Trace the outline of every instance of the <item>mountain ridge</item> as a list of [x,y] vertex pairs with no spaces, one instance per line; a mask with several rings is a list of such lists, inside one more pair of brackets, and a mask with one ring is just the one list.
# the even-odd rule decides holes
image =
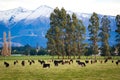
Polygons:
[[[46,40],[45,35],[47,31],[50,27],[50,19],[49,21],[50,14],[53,10],[54,9],[48,6],[44,5],[42,6],[41,6],[34,10],[28,10],[21,7],[20,7],[13,9],[3,11],[1,12],[0,10],[0,15],[3,15],[0,18],[0,30],[1,28],[0,37],[0,46],[2,46],[3,39],[2,41],[2,39],[3,35],[2,35],[4,31],[8,32],[9,30],[11,31],[12,39],[12,44],[13,46],[17,46],[17,44],[19,44],[18,46],[22,46],[26,44],[30,44],[32,46],[36,46],[36,45],[38,42],[40,46],[45,47],[46,47],[47,38]],[[82,20],[84,25],[86,26],[86,30],[89,23],[89,19],[91,16],[91,14],[89,13],[79,13],[77,12],[76,14],[78,18]],[[116,28],[115,25],[115,16],[108,16],[111,22],[111,27],[113,32],[114,32]],[[74,12],[70,11],[67,11],[67,13],[71,14]],[[99,14],[99,18],[100,17],[104,15]],[[88,38],[88,30],[86,34],[87,36]],[[114,42],[111,43],[114,44]],[[113,38],[115,35],[112,37]]]

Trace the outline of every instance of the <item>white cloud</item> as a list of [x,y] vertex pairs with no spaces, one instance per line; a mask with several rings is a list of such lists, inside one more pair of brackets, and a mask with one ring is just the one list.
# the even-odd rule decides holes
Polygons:
[[120,0],[0,0],[0,10],[5,10],[15,8],[20,6],[28,9],[35,9],[40,6],[43,5],[47,5],[53,8],[58,7],[60,8],[63,7],[67,10],[71,10],[77,12],[81,12],[88,13],[86,12],[90,13],[95,12],[103,14],[117,15],[116,14],[120,13]]

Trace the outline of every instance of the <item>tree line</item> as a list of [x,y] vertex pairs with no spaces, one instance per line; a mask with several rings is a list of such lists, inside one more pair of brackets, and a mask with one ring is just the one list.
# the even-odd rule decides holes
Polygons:
[[[111,47],[109,46],[109,42],[108,42],[110,35],[111,28],[110,23],[111,23],[107,16],[105,14],[100,21],[97,12],[96,14],[94,11],[89,20],[88,32],[89,30],[89,43],[85,42],[86,36],[86,28],[83,23],[82,20],[78,19],[75,13],[71,14],[73,15],[68,14],[64,8],[59,9],[57,6],[53,11],[50,16],[50,28],[47,32],[46,37],[48,41],[47,42],[47,48],[49,52],[50,55],[58,55],[58,59],[60,55],[61,56],[64,58],[66,56],[68,56],[69,59],[72,56],[78,56],[79,59],[81,55],[89,53],[94,55],[98,54],[98,51],[101,50],[101,53],[106,56],[110,56],[111,54]],[[118,49],[117,50],[120,55],[120,15],[117,15],[115,20],[117,28],[115,32],[117,33],[116,38],[117,44],[114,49]],[[97,43],[99,42],[100,44]]]
[[[34,55],[32,56],[36,55],[34,56],[39,55],[48,55],[48,52],[46,48],[41,48],[43,47],[37,48],[39,47],[33,47],[28,44],[26,44],[26,45],[18,47],[12,47],[11,54],[14,55],[25,55],[27,56]],[[1,46],[0,51],[2,48]],[[1,55],[1,50],[0,53]]]

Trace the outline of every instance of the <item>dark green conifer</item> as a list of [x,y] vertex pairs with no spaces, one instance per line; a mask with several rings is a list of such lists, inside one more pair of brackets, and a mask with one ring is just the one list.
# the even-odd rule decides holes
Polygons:
[[89,20],[90,22],[89,27],[88,25],[89,35],[90,39],[89,39],[91,43],[90,44],[91,50],[92,48],[92,54],[96,55],[97,53],[98,55],[98,38],[99,24],[99,19],[97,13],[94,12]]
[[102,44],[101,46],[102,52],[105,56],[110,56],[110,49],[108,41],[110,36],[109,34],[110,30],[110,21],[107,16],[103,16],[101,20],[101,24],[99,36],[100,36],[100,40]]

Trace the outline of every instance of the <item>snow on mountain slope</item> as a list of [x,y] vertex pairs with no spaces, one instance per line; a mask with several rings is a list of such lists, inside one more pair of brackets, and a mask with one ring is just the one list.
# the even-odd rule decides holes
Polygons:
[[50,14],[53,10],[53,9],[45,5],[39,7],[31,13],[27,18],[27,20],[34,19],[40,17],[48,17],[49,19],[50,15]]
[[26,18],[28,15],[32,13],[32,11],[29,11],[19,14],[15,17],[15,21],[19,21]]
[[21,20],[27,17],[32,11],[25,9],[21,7],[20,7],[13,9],[4,11],[0,11],[0,21],[5,21],[3,22],[7,23],[11,17],[12,16],[14,16],[14,21],[16,22]]

